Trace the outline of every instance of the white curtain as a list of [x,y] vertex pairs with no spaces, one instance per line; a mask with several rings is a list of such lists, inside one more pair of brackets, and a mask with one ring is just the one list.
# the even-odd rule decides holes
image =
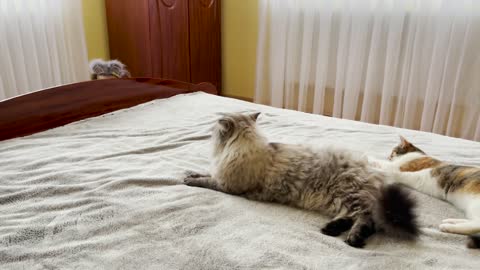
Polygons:
[[379,0],[373,1],[309,0],[260,0],[259,31],[255,101],[263,104],[338,117],[432,132],[480,141],[480,1],[452,0]]
[[81,0],[0,0],[0,100],[32,91],[63,84],[87,80],[89,75],[87,53],[83,25]]

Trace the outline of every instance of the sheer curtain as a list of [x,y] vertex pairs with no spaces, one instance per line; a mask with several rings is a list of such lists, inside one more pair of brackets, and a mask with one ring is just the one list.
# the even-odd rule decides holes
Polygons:
[[0,100],[44,88],[88,79],[88,61],[83,26],[81,0],[0,0]]
[[375,1],[307,0],[260,0],[259,31],[255,101],[259,103],[338,117],[432,132],[476,140],[480,139],[480,1],[450,0],[379,0]]

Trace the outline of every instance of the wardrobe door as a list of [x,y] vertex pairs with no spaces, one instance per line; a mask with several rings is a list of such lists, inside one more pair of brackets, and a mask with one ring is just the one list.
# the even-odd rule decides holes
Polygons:
[[220,36],[221,14],[220,0],[188,0],[189,10],[190,56],[190,74],[192,83],[207,82],[212,82],[220,92],[221,88],[221,41]]
[[152,67],[153,77],[179,80],[189,82],[190,80],[190,62],[188,22],[188,0],[150,0],[150,23]]
[[107,21],[109,40],[110,58],[119,60],[126,64],[133,77],[151,77],[152,73],[149,22],[148,10],[149,6],[148,0],[105,0],[106,7]]

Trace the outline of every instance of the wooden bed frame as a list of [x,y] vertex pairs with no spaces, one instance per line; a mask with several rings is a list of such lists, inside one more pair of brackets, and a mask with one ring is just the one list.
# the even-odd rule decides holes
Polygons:
[[210,83],[193,84],[179,81],[147,78],[131,78],[127,79],[114,79],[87,81],[45,89],[8,99],[0,102],[0,141],[28,135],[60,126],[83,119],[130,107],[156,99],[168,98],[179,94],[202,91],[212,94],[217,94],[216,87]]

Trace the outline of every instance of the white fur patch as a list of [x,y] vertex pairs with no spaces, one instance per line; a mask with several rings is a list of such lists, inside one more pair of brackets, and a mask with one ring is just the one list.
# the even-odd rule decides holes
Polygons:
[[394,168],[398,170],[399,170],[401,166],[414,160],[425,156],[424,154],[417,152],[412,152],[399,156],[395,157],[392,161],[390,167]]

